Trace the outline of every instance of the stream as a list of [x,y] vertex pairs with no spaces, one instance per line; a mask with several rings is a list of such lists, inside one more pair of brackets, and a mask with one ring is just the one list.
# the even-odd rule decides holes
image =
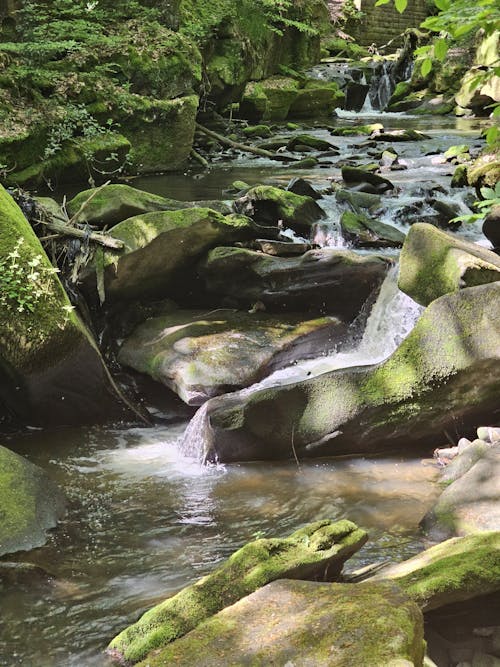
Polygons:
[[[188,423],[178,402],[172,398],[172,422],[145,429],[114,426],[51,431],[33,430],[3,438],[3,443],[47,470],[69,497],[69,511],[46,545],[16,559],[38,564],[53,575],[53,580],[41,575],[20,588],[0,583],[0,665],[7,667],[103,667],[110,664],[102,652],[111,638],[152,605],[205,574],[240,546],[257,536],[285,536],[306,523],[323,518],[349,518],[370,532],[368,544],[346,564],[348,570],[379,561],[404,559],[429,546],[417,524],[439,494],[436,468],[429,462],[413,458],[348,459],[249,463],[202,467],[195,445],[182,454],[179,445]],[[342,111],[335,122],[340,126],[381,121],[388,128],[412,128],[426,132],[431,139],[394,145],[406,170],[386,174],[401,191],[397,197],[385,197],[382,221],[406,231],[408,227],[398,214],[404,207],[422,200],[424,188],[445,187],[444,198],[467,212],[462,188],[448,193],[453,166],[444,163],[440,154],[453,144],[477,142],[482,122],[442,117],[420,117],[378,113],[368,117]],[[353,339],[341,349],[277,372],[258,385],[288,382],[332,369],[378,362],[388,357],[416,323],[422,309],[397,289],[397,268],[389,273],[362,331],[353,331]],[[265,182],[284,185],[295,175],[323,188],[333,178],[340,178],[340,168],[324,165],[303,171],[279,166],[264,159],[239,156],[231,161],[217,161],[207,174],[170,174],[132,179],[131,186],[183,200],[226,199],[226,189],[237,179],[251,184]],[[321,245],[347,247],[338,230],[339,207],[333,195],[319,201],[329,216],[315,228],[315,241]],[[356,155],[367,161],[362,137],[333,137],[323,128],[306,130],[339,146],[340,157]],[[470,240],[481,240],[478,225],[457,232]],[[429,454],[442,443],[429,442]]]

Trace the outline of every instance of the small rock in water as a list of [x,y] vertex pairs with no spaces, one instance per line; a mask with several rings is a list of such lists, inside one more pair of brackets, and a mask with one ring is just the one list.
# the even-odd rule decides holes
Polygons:
[[488,443],[494,443],[500,441],[500,427],[479,427],[477,430],[477,434],[479,439],[484,441]]

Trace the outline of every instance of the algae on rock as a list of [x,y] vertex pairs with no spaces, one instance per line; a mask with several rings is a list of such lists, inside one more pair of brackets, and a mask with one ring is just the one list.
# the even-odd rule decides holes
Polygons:
[[245,545],[211,573],[145,613],[138,622],[122,632],[110,643],[108,650],[112,655],[131,662],[142,660],[153,650],[166,645],[184,635],[211,616],[272,581],[283,578],[331,580],[340,573],[343,563],[366,542],[367,534],[350,521],[344,520],[334,523],[328,520],[323,520],[308,525],[284,539],[259,539]]

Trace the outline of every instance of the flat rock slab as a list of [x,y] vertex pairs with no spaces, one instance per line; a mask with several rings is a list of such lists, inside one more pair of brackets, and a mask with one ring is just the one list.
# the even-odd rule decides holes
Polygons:
[[7,553],[29,550],[42,545],[46,542],[46,531],[56,526],[58,519],[62,517],[65,510],[65,500],[62,493],[44,471],[10,450],[0,446],[0,556]]
[[302,581],[280,580],[269,584],[213,617],[185,636],[156,654],[150,654],[140,667],[155,667],[170,664],[179,666],[216,667],[231,665],[258,667],[271,665],[293,667],[379,667],[421,665],[424,653],[423,630],[423,617],[417,606],[395,585],[386,583],[366,584],[331,584]]
[[148,375],[172,389],[189,405],[200,405],[212,397],[246,387],[277,369],[288,365],[298,358],[306,358],[330,351],[345,333],[346,328],[338,319],[327,317],[304,321],[300,316],[274,317],[264,314],[219,309],[214,311],[179,311],[149,319],[141,325],[125,340],[117,359],[123,364]]
[[375,255],[367,256],[352,251],[327,248],[309,251],[299,257],[276,257],[240,248],[219,247],[212,250],[200,268],[200,272],[209,292],[222,296],[229,296],[241,305],[248,306],[260,301],[272,312],[281,311],[310,312],[333,315],[348,323],[355,318],[368,298],[375,295],[392,263],[389,258]]
[[500,589],[500,531],[494,531],[447,540],[429,549],[404,562],[390,566],[372,577],[370,581],[391,579],[397,582],[413,600],[417,602],[424,612],[488,595],[496,594]]

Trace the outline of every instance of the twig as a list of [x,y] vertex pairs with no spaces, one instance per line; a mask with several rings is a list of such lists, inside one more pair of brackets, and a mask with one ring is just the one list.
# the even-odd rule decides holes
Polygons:
[[236,142],[205,127],[197,123],[196,129],[200,132],[217,141],[223,145],[239,150],[250,153],[273,160],[288,161],[296,161],[296,158],[289,156],[280,155],[260,148]]
[[300,469],[300,463],[297,454],[294,444],[294,432],[295,426],[293,425],[292,427],[291,444],[293,454],[298,468]]
[[105,247],[116,250],[122,250],[125,246],[124,242],[118,239],[96,232],[92,232],[88,233],[80,228],[72,227],[67,223],[63,223],[55,220],[48,222],[39,219],[36,221],[46,226],[49,230],[54,231],[63,236],[69,236],[81,239],[88,239]]
[[190,152],[191,157],[198,162],[204,167],[207,168],[209,165],[208,161],[200,154],[193,148]]

